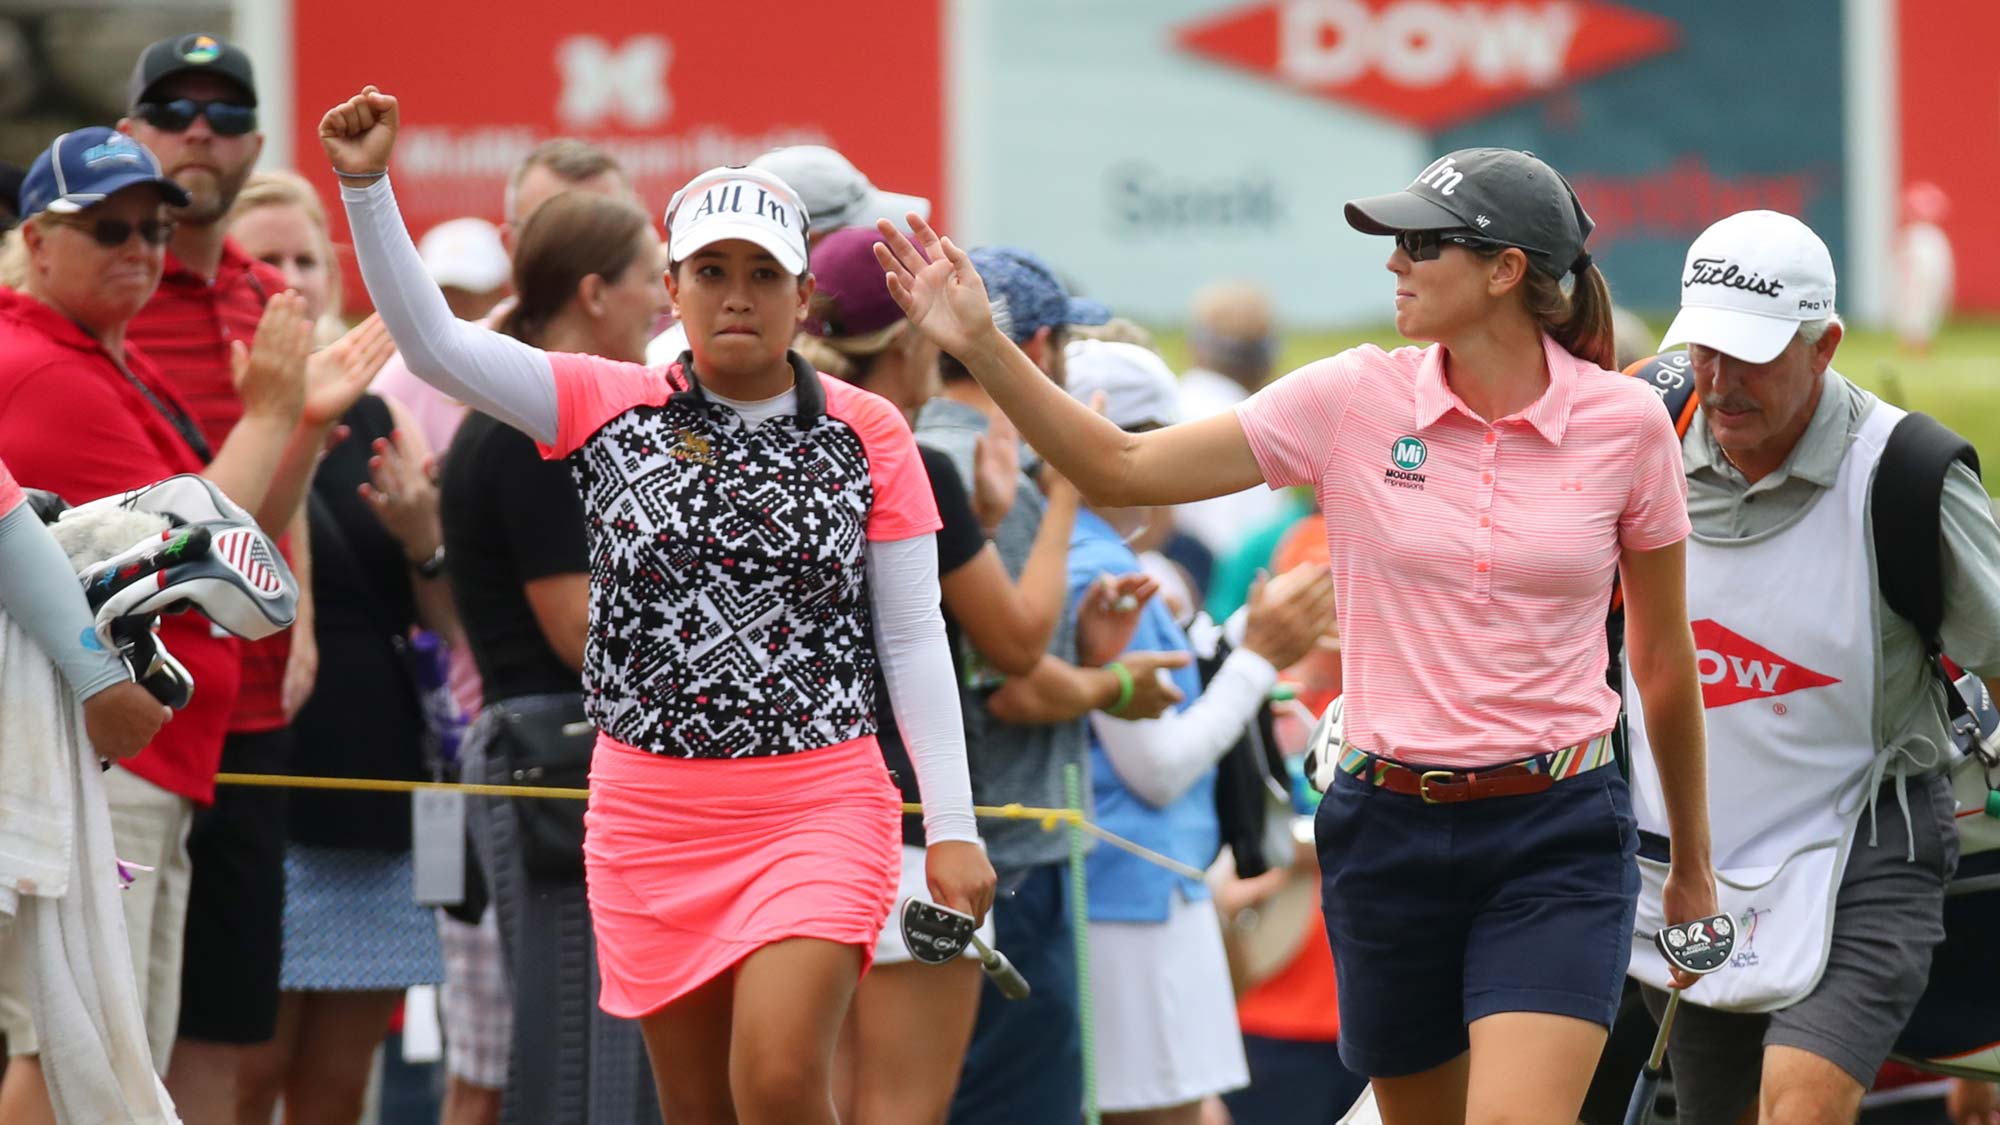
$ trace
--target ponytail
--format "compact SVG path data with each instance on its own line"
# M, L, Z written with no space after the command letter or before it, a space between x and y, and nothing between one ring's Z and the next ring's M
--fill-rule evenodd
M1573 355L1606 369L1616 370L1616 351L1611 298L1606 280L1595 264L1586 263L1576 274L1573 285L1565 292L1562 281L1533 269L1529 269L1525 286L1526 307L1541 329Z

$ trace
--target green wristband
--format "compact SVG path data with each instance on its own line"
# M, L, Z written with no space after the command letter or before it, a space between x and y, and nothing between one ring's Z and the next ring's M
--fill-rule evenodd
M1104 669L1113 673L1119 683L1119 694L1115 703L1104 709L1106 713L1115 716L1120 715L1133 699L1135 688L1135 682L1132 673L1122 663L1113 661L1103 665Z

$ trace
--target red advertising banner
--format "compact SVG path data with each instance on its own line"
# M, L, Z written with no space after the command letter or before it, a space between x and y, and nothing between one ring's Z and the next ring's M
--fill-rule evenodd
M2000 69L1993 66L1993 45L2000 40L2000 5L1952 0L1902 0L1898 6L1898 65L1900 94L1901 174L1897 182L1899 201L1912 185L1932 184L1941 190L1944 215L1937 221L1955 248L1957 310L2000 312L2000 259L1988 251L2000 243L2000 212L1990 204L1992 186L2000 181ZM1921 210L1926 204L1921 190L1915 202ZM1907 218L1900 202L1898 222Z
M657 220L672 192L694 174L717 164L745 162L771 146L823 142L842 151L880 187L944 200L940 7L934 0L847 0L801 21L797 6L764 0L711 4L532 4L499 8L483 0L426 0L398 5L361 24L337 5L301 0L294 4L295 164L334 201L338 194L316 140L318 119L327 107L371 82L402 100L403 130L391 171L412 234L464 214L501 221L505 179L521 157L542 140L567 134L603 144L621 161Z

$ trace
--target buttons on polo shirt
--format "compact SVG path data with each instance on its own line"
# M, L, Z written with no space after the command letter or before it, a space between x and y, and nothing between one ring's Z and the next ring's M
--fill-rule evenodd
M1482 473L1481 480L1482 484L1492 484L1494 480L1494 475L1490 472Z
M1489 429L1484 433L1484 443L1490 445L1497 443L1497 435L1493 430Z
M1490 516L1483 515L1479 518L1478 525L1481 528L1490 528L1492 523Z
M1482 574L1487 573L1490 569L1490 562L1481 560L1475 563L1475 571Z

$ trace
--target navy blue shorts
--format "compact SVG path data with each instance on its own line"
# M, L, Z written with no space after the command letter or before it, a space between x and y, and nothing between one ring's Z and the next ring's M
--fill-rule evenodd
M1616 768L1606 766L1560 781L1541 793L1434 806L1340 773L1318 809L1315 830L1322 871L1323 907L1339 985L1340 1056L1350 1070L1369 1077L1398 1077L1440 1066L1468 1049L1467 1024L1500 1012L1544 1012L1611 1025L1630 957L1638 885L1636 828L1626 785Z

